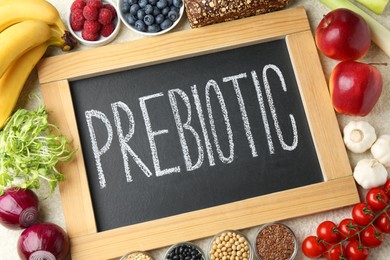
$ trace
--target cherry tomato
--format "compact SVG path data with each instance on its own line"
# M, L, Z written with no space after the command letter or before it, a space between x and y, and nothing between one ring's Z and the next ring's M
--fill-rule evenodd
M344 260L345 258L344 252L345 252L344 246L341 244L335 244L337 245L333 245L329 246L324 254L327 260Z
M355 240L356 241L352 241L346 246L345 251L345 256L346 256L348 260L364 260L368 258L369 253L369 249L360 243L359 241Z
M315 236L307 236L302 243L302 250L305 256L309 257L310 258L317 258L322 256L325 251L325 247L323 243Z
M385 233L390 234L390 211L387 211L378 216L378 217L375 221L375 226L381 231Z
M352 217L356 224L363 226L366 226L374 219L375 215L371 206L366 203L364 203L362 202L355 205L352 210Z
M374 227L376 226L371 225L369 226L367 226L360 234L361 241L363 245L367 246L372 248L377 247L382 244L382 243L384 239L384 233L381 232Z
M382 210L387 206L389 201L389 197L386 194L385 190L381 188L372 188L367 192L366 197L367 204L371 206L371 208L378 211Z
M317 236L319 239L324 241L330 244L334 244L340 241L340 237L338 231L337 226L334 222L330 221L325 221L321 223L320 223L318 227L317 228Z
M358 238L359 237L355 234L360 231L360 226L356 224L354 220L350 218L344 218L338 225L338 230L342 239L346 239L349 241L357 240Z

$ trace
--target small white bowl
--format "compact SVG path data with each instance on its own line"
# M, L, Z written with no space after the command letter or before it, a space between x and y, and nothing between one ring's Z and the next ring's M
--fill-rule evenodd
M294 260L297 254L298 250L298 242L296 237L293 231L287 226L281 223L277 222L272 222L274 223L268 223L261 226L260 227L256 233L254 238L253 241L253 247L255 251L257 258L261 260L263 259L257 247L257 243L261 241L260 238L258 242L258 238L262 232L263 231L274 226L277 228L282 228L284 232L285 231L291 235L293 242L293 251L290 247L289 250L292 250L291 255L289 260ZM274 237L270 238L268 238L268 241L264 241L265 246L266 245L270 243L272 244L276 243L280 244L287 241L282 239L278 239ZM268 249L271 254L275 249L274 249L267 246ZM281 232L276 232L273 230L269 231L275 234L279 233ZM283 246L284 250L287 250L288 246ZM282 238L286 239L286 235Z
M225 230L215 235L210 241L208 246L207 259L210 260L214 257L211 256L211 252L213 248L214 244L214 242L217 242L217 239L221 240L221 238L225 235L229 234L229 233L238 235L244 239L247 243L249 250L249 256L247 256L247 259L252 260L254 260L254 250L250 241L246 235L245 235L241 232L237 230ZM223 240L222 243L223 243L227 242L225 239L225 242ZM221 248L222 250L223 252L223 248ZM228 259L230 258L228 257L227 257ZM225 246L220 246L223 247Z
M131 251L120 258L120 260L135 259L141 259L145 260L147 259L152 260L154 259L151 255L144 251Z
M184 0L182 0L183 3L181 7L180 6L179 16L177 20L168 28L155 33L147 32L143 32L135 29L134 26L133 26L128 23L127 22L121 10L121 6L124 0L118 0L117 3L117 10L120 18L126 27L135 32L142 35L149 36L160 35L168 32L174 28L180 21L183 16L184 12Z
M167 250L163 259L166 260L167 260L170 253L181 246L186 246L191 247L197 251L198 251L201 257L201 259L205 260L206 259L204 253L201 248L194 244L195 243L187 242L179 242L181 243L174 244Z
M92 47L96 47L105 45L109 43L115 39L118 34L120 30L121 22L120 24L119 12L116 5L113 1L109 0L105 0L101 2L105 3L103 4L107 3L111 5L115 8L117 15L117 16L114 21L115 23L115 28L114 30L108 37L100 36L100 39L96 41L90 41L83 39L81 35L81 31L74 31L71 26L71 22L70 7L69 8L69 13L68 17L67 22L68 29L73 36L82 44L86 46Z

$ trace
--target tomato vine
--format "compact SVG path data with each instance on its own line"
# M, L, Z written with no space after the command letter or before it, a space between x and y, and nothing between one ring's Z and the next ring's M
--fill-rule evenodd
M366 196L366 202L362 202L355 204L351 212L352 217L343 219L337 226L333 221L326 220L319 224L317 228L316 236L311 235L305 238L302 244L302 250L306 257L313 258L324 257L330 260L366 260L371 250L381 245L385 238L385 234L390 234L390 178L383 187L378 187L369 189Z

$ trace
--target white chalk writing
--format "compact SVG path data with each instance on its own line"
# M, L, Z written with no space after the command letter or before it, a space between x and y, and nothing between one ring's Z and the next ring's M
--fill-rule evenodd
M277 110L274 100L274 90L283 95L289 91L282 72L276 65L270 64L263 67L261 80L260 81L255 70L250 71L250 77L245 72L220 78L220 84L214 79L207 80L203 86L195 85L187 86L188 91L178 88L168 89L166 93L160 92L144 96L137 96L140 112L134 117L132 110L126 102L118 101L111 104L114 121L123 162L126 182L134 182L129 162L131 158L148 179L153 176L159 177L174 173L191 172L203 167L207 157L209 166L214 166L218 163L231 164L237 157L235 143L241 138L247 141L241 142L249 147L247 154L253 158L259 156L258 148L267 149L270 155L274 155L278 148L287 151L294 151L298 146L298 129L295 116L287 111L290 124L287 128L283 123L283 132L279 120L281 113L286 113L285 109ZM109 151L113 137L113 131L109 118L102 112L93 109L85 112L100 188L107 187L101 158ZM138 121L143 120L145 128L143 133L147 138L154 169L147 166L131 145L131 139L134 138L136 129L143 129L136 125L136 117ZM158 147L168 136L178 138L177 146L182 156L177 157L180 161L168 161L171 165L162 167L158 151ZM106 142L100 149L96 135L94 119L104 124L107 134ZM174 122L177 132L169 126L168 119L165 125L157 124L152 120L157 114L165 120L170 117ZM162 105L164 100L169 99L168 115L157 113L166 113L164 109L158 110L152 103L157 102ZM249 87L256 97L250 98L255 101L249 104L246 98ZM256 141L264 137L266 142L264 147L256 147ZM265 135L261 136L257 135L259 127L264 129ZM123 129L124 122L128 123L128 129ZM271 75L275 86L270 86ZM253 117L262 123L253 122ZM99 138L104 136L99 130ZM184 162L183 170L179 165Z

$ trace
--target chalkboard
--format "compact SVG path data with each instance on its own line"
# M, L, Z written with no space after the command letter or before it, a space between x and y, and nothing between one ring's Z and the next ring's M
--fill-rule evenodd
M46 108L50 113L50 122L56 124L78 149L72 161L60 166L66 179L59 184L67 232L70 238L72 259L116 259L130 251L156 249L178 243L212 236L223 230L250 228L264 223L292 218L354 204L360 200L314 41L304 8L300 7L209 26L69 53L43 59L38 66L38 75Z
M98 230L102 231L179 214L307 185L323 181L323 175L316 154L285 41L281 39L265 43L110 74L71 82L70 86L87 170Z

